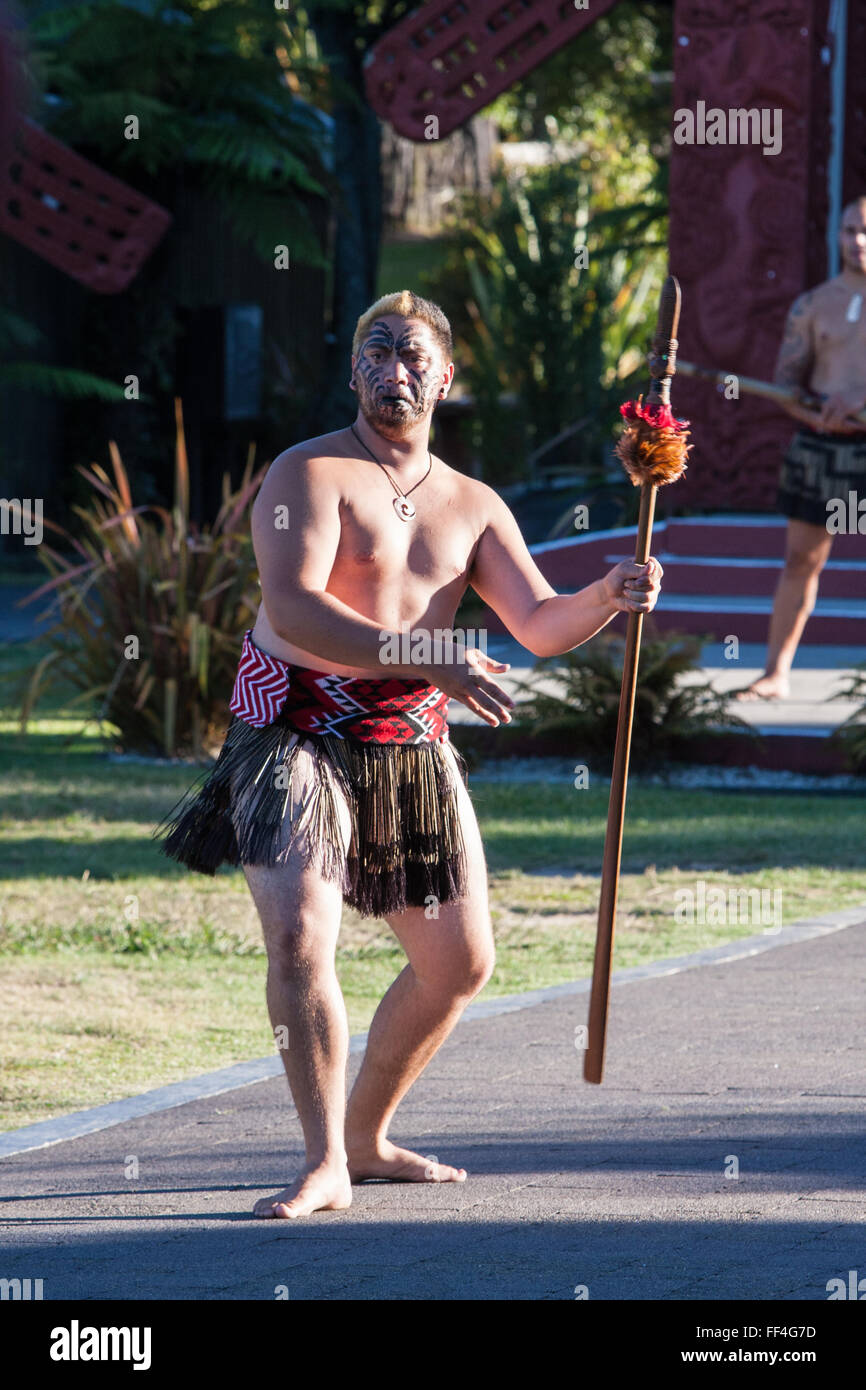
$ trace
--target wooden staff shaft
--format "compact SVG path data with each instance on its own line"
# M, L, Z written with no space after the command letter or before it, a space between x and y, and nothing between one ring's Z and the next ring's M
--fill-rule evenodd
M601 883L588 1029L589 1041L584 1060L584 1079L599 1085L603 1077L613 944L619 881L626 795L643 614L631 611L628 620L618 720L611 783ZM635 562L644 565L649 558L657 486L647 483L642 485Z
M612 956L631 740L643 614L631 611L628 621L603 862L593 975L589 1011L588 1045L584 1060L584 1079L599 1085L603 1077ZM657 322L649 358L651 380L645 403L652 406L670 407L670 380L676 371L677 336L681 303L680 286L675 277L669 275L662 286ZM649 476L641 485L641 500L634 562L643 566L649 559L652 529L658 483Z
M719 385L726 385L733 377L737 381L739 390L748 394L764 398L779 404L798 404L809 410L820 411L823 404L822 398L808 392L799 392L783 386L758 379L701 366L679 359L677 363L677 370L680 374ZM852 414L850 418L866 425L866 411Z

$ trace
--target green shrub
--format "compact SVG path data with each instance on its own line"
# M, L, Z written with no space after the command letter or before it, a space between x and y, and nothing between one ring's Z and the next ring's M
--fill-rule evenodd
M109 447L115 483L99 464L78 468L97 494L88 506L73 508L83 524L81 537L74 537L46 518L43 524L64 538L72 552L63 555L43 541L37 552L53 577L28 596L27 603L51 593L54 625L32 641L35 648L48 647L26 681L20 713L23 732L50 675L59 672L79 693L72 699L117 728L116 745L127 751L201 757L206 745L217 740L226 723L242 633L256 612L260 594L248 523L248 508L267 467L253 473L253 447L238 491L231 493L228 474L223 477L223 503L212 525L203 527L189 521L189 479L180 400L176 400L175 494L173 508L133 505L128 476L113 440Z
M520 682L517 689L529 696L515 706L514 724L530 729L533 735L562 734L564 743L563 752L577 756L602 771L611 769L619 712L625 640L621 635L602 632L589 643L565 654L536 661L530 682ZM696 668L704 638L689 634L656 632L645 622L638 667L630 763L633 770L647 770L688 749L695 739L704 741L719 734L718 726L751 732L750 725L728 711L728 697L715 691L708 683L681 683L680 676ZM561 695L539 690L539 679L554 676L562 685Z
M850 678L848 685L832 698L845 700L860 699L865 702L831 735L832 741L842 749L852 770L858 772L866 769L866 666L861 665L855 668L856 674Z

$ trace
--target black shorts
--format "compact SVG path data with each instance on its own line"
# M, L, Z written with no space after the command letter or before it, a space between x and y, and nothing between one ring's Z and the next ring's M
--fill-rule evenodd
M783 515L818 526L827 527L828 505L833 499L843 499L847 509L848 494L853 491L866 496L866 432L850 435L834 433L821 434L804 425L794 436L785 455L780 475L776 506Z

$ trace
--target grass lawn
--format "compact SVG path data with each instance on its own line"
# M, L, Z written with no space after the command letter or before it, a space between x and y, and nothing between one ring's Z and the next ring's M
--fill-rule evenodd
M265 964L257 918L241 871L224 869L213 879L191 873L159 854L149 832L199 772L196 768L110 761L97 740L64 706L69 692L56 687L27 736L21 735L8 707L0 723L0 843L2 847L0 938L4 1044L0 1084L0 1128L12 1128L138 1092L274 1050L264 1003ZM684 791L639 785L630 788L617 927L616 967L674 955L760 931L764 923L686 924L675 920L676 890L697 884L781 889L782 922L866 901L866 874L862 854L862 808L858 798ZM472 775L470 783L487 849L498 963L485 998L576 978L590 973L607 802L606 783L579 791L563 783L487 783ZM405 961L386 925L346 910L337 963L353 1033L365 1029L383 992ZM20 649L2 659L7 669L24 659Z

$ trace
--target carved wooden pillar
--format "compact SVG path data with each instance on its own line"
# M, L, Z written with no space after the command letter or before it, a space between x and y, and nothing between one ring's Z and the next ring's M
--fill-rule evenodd
M845 139L845 169L842 194L843 202L847 202L866 193L866 0L848 0L848 30L847 41Z
M680 0L676 9L673 110L753 108L781 111L781 149L765 155L761 144L675 144L672 151L670 197L670 268L682 283L684 302L679 355L684 359L746 375L768 378L772 373L787 311L797 294L827 276L826 236L830 93L827 39L828 0ZM687 475L668 503L695 509L764 510L773 506L782 451L797 426L778 409L754 398L726 399L710 386L680 377L675 390L675 412L694 421L694 445Z

